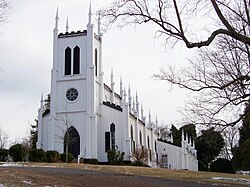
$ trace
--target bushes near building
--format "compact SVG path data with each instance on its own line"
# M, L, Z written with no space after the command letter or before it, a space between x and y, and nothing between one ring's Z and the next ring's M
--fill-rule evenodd
M233 167L235 170L239 170L248 171L250 170L250 140L246 140L245 142L240 145L240 146L236 148L233 159L232 160Z
M0 149L0 162L6 162L8 158L9 151L6 149Z
M21 144L14 144L16 145L12 145L9 150L9 153L12 158L14 162L23 161L25 161L28 153L25 147Z
M123 163L123 161L125 153L123 152L122 152L115 150L108 150L107 153L108 163L112 165L122 165Z
M68 163L70 163L74 158L73 154L70 153L66 154L68 153L64 153L60 154L60 159L62 162L66 162L67 159L66 159L68 155Z
M29 152L29 161L34 162L44 162L46 159L46 155L44 150L40 149L31 149Z
M99 161L97 159L93 158L89 159L84 159L84 164L99 164Z
M54 162L58 162L60 159L60 154L58 152L54 150L49 150L51 151L46 151L46 161L50 163Z
M214 172L229 173L234 173L234 172L231 161L227 160L229 159L220 158L216 160L211 163L210 167L210 171Z

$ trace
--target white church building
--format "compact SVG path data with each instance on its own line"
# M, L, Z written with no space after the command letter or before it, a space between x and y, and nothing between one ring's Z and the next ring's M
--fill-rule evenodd
M149 154L147 164L152 167L162 167L174 169L185 169L198 171L197 151L195 149L194 144L188 136L184 137L184 133L182 133L182 142L181 147L176 146L159 139L160 128L157 121L152 122L150 112L148 118L144 116L142 107L139 103L137 93L135 100L131 96L131 91L129 87L126 91L121 80L120 85L120 93L115 93L114 88L113 73L111 73L111 84L108 85L103 82L104 73L102 68L104 64L102 61L102 35L100 32L100 19L98 22L97 34L94 33L94 25L92 22L91 8L90 7L87 30L74 32L69 32L68 22L65 33L59 33L58 28L58 11L55 22L53 48L53 65L51 73L51 90L50 109L45 112L45 103L42 97L38 115L38 138L37 147L46 150L55 150L61 153L65 152L65 134L68 132L75 139L68 145L68 150L76 157L80 157L89 159L94 158L101 162L107 162L107 150L114 149L125 152L124 161L133 161L131 155L135 150L142 147L147 149Z

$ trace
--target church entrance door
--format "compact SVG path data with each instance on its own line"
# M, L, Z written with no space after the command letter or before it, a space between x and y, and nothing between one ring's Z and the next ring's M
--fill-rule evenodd
M80 137L78 132L74 127L70 127L65 134L64 141L64 153L68 152L67 151L67 149L70 154L71 152L76 159L80 153Z

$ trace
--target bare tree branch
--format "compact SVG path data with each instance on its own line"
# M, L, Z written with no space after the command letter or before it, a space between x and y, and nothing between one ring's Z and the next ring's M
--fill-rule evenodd
M188 4L184 2L176 0L169 1L159 0L115 0L112 5L99 11L106 21L106 29L108 28L116 22L121 23L122 26L129 24L139 24L151 22L158 27L160 32L165 34L167 38L176 38L183 41L187 48L191 48L208 46L220 35L226 35L248 45L250 44L249 34L245 34L242 30L238 30L232 19L227 19L233 17L247 24L245 26L249 31L249 10L248 6L249 2L246 0L242 1L234 0L228 0L222 1L216 0L212 0L208 3L202 0L190 0ZM182 18L185 14L183 12L189 11L189 7L194 10L199 11L198 4L207 3L209 5L207 9L212 9L220 22L219 28L215 29L212 26L207 38L200 41L195 41L194 38L186 37L192 33L191 29L185 31L184 28L188 28L188 17ZM211 21L211 25L214 25L212 18ZM175 13L176 19L173 18ZM183 10L180 13L179 9ZM236 9L237 5L239 8Z

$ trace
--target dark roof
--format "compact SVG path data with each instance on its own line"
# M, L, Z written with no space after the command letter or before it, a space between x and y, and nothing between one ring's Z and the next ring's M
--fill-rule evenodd
M104 88L111 93L112 93L112 91L110 87L104 83ZM120 95L115 92L115 94L114 92L115 96L119 98L120 99L122 99Z
M131 117L133 117L136 121L137 118L134 114L130 113L129 113ZM142 120L138 118L138 121L144 125L145 127L145 124Z
M174 146L181 147L181 146L176 145L172 143L169 141L167 141L161 138L156 139L161 142L169 144Z
M58 36L59 38L72 37L86 35L87 34L87 30L83 30L85 31L76 31L78 32L73 31L69 33L69 32L64 33L60 33Z
M121 107L118 105L113 104L115 103L111 103L107 101L105 101L107 102L103 101L103 104L106 106L110 107L114 109L122 112L123 111Z

